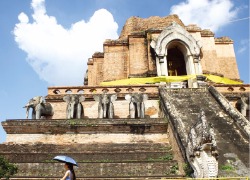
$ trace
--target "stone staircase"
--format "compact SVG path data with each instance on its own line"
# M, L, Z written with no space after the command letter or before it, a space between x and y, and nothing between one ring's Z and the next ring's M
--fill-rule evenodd
M63 176L65 170L62 163L52 160L57 155L67 155L72 157L78 162L79 166L75 171L78 179L145 179L176 178L185 176L180 164L181 163L176 156L177 150L171 144L169 137L168 121L162 118L140 119L124 119L96 119L64 120L60 119L54 120L8 120L2 123L4 128L7 133L7 142L4 144L0 144L0 154L7 158L10 162L15 163L18 167L18 172L12 179L53 179L57 179ZM11 142L14 138L16 142Z
M65 171L62 163L52 160L56 155L67 155L72 157L79 163L79 167L74 169L78 179L170 179L184 179L185 173L183 167L187 144L186 139L191 127L197 122L200 111L203 110L206 116L207 121L214 127L219 154L219 176L248 176L249 160L249 140L247 136L233 117L225 111L210 92L206 88L198 89L169 89L161 87L159 89L160 108L152 108L159 105L156 93L151 94L151 99L146 106L149 114L156 114L152 110L159 109L157 118L148 116L144 119L135 119L125 118L128 112L121 112L129 105L123 100L119 99L115 105L117 114L115 119L100 119L92 118L91 114L96 106L93 102L91 98L84 104L87 114L85 119L54 119L28 120L24 119L16 120L7 120L1 123L7 134L7 138L5 143L0 145L0 154L18 166L18 173L10 179L15 180L34 179L38 180L49 179L53 180L61 178ZM60 98L52 97L51 102L58 103L57 108L57 112L61 112L64 108ZM220 168L229 164L233 166L233 171L224 171Z
M216 100L207 88L197 89L172 89L160 88L160 95L162 104L166 117L168 117L175 130L179 140L182 145L182 152L186 153L185 152L185 148L187 147L186 140L191 127L197 122L200 111L203 110L205 113L206 118L209 124L211 124L214 129L219 153L219 176L249 176L249 137L236 122L237 120L233 119L222 107ZM222 167L228 165L234 168L230 171L223 171Z

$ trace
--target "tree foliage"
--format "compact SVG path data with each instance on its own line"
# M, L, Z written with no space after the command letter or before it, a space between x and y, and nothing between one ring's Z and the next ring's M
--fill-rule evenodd
M16 172L17 174L17 169L16 165L9 163L4 157L0 156L0 178L5 178L9 179L9 177L15 174Z

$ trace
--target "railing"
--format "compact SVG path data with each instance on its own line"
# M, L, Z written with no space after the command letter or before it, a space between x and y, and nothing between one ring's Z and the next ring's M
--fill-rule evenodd
M239 85L214 85L212 86L216 87L217 91L219 91L221 93L249 93L250 91L250 84L243 84Z
M107 87L103 86L68 86L62 87L58 86L54 87L48 87L48 95L56 95L75 94L100 94L104 92L112 94L113 93L120 93L124 94L133 93L158 93L158 85L132 85L130 86L111 86Z
M104 92L104 91L108 93L120 93L125 94L133 92L134 93L141 93L145 92L150 93L158 93L157 88L159 85L125 85L123 86L73 86L61 86L48 87L48 95L55 95L76 94L99 94ZM219 92L222 93L249 93L250 91L250 84L243 84L241 85L214 85ZM166 87L170 89L172 88L176 89L175 85L171 86L166 85ZM182 89L187 89L185 88L181 88L183 84L180 84L177 88ZM192 88L195 89L197 88Z

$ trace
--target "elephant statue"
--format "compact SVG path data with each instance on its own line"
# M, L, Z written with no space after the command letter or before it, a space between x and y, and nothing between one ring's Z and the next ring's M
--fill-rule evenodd
M36 96L29 100L29 101L26 106L23 107L27 109L26 112L26 117L28 120L29 113L29 109L32 108L32 119L41 119L42 116L46 117L51 116L54 114L53 109L50 103L47 103L44 101L42 96Z
M127 94L125 97L126 100L130 101L129 106L129 110L130 118L145 118L145 106L144 101L148 100L148 95L146 94L133 93L131 94Z
M69 119L81 119L84 113L83 107L81 103L82 102L85 100L85 97L81 95L67 95L63 97L63 99L66 103L67 102L66 114L66 118Z
M117 95L116 94L112 94L102 93L104 94L95 95L93 96L96 102L99 102L98 107L98 118L114 118L114 109L113 102L117 99Z
M237 101L236 106L236 107L242 114L242 115L246 117L249 116L249 97L245 96L243 96Z

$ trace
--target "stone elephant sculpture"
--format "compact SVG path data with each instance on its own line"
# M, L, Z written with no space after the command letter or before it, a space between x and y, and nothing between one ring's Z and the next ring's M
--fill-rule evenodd
M145 118L145 106L144 101L148 100L148 95L146 94L132 93L134 94L129 94L125 95L125 99L129 101L130 101L129 106L129 110L130 118Z
M236 108L240 111L242 115L246 117L246 116L250 116L248 115L249 109L249 97L245 96L243 96L237 101L236 106Z
M81 102L83 102L85 99L85 97L81 95L67 95L63 97L63 99L66 103L67 102L66 114L66 118L69 119L80 119L82 118L84 114L84 110L82 105Z
M104 94L95 95L93 96L96 102L99 102L98 107L98 118L114 118L114 109L113 102L117 99L117 95L116 94L112 94L102 93Z
M29 113L29 109L32 108L32 119L41 119L42 116L46 117L53 116L54 112L53 113L53 109L50 103L46 103L43 98L42 96L36 96L29 100L29 101L24 108L26 108L26 117L28 120Z

